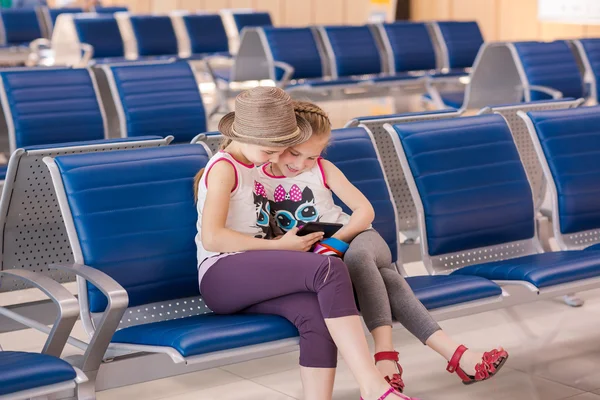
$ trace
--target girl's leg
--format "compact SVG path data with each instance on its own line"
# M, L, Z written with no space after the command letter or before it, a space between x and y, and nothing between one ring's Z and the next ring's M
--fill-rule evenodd
M384 240L375 231L371 230L362 233L355 237L344 256L344 261L348 268L352 282L356 291L361 312L365 323L374 338L375 353L394 351L392 335L392 313L390 307L390 302L384 281L378 269L378 265L386 264L391 265L391 254L384 241L385 251L375 251L381 247L378 245L376 250L372 248L374 239ZM395 361L381 360L376 365L382 375L390 377L398 372Z
M249 251L219 259L204 275L201 286L201 291L206 304L217 313L232 313L264 301L298 292L316 292L321 312L333 339L352 372L359 385L364 400L377 399L390 388L375 367L370 356L354 300L350 278L345 264L337 258L321 256L313 253L305 253L289 251Z
M267 314L279 315L287 319L297 327L300 335L300 356L301 374L305 399L324 400L330 400L332 396L337 358L337 348L328 331L321 313L317 297L314 293L306 292L291 294L262 302L252 306L243 311L246 313Z

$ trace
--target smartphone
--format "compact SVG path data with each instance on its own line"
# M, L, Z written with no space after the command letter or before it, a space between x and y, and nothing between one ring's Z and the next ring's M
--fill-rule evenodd
M334 223L314 222L310 222L300 228L296 235L300 236L304 236L312 233L319 232L323 232L326 239L332 236L343 227L343 224Z

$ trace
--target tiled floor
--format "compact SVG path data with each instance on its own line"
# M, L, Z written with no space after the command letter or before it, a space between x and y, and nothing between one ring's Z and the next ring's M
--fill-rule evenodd
M471 386L463 386L457 377L445 372L445 361L403 330L396 330L395 335L396 347L400 352L408 394L427 400L477 400L482 399L505 400L600 400L600 290L580 294L587 302L582 308L569 308L559 301L545 301L442 322L442 327L457 340L472 348L488 349L498 345L504 346L510 353L511 357L499 375L492 380ZM279 400L302 399L297 352L276 356L150 382L98 392L98 400L160 399L179 400L226 400L230 399L257 400ZM350 119L357 116L397 112L397 103L389 98L336 103L324 103L323 107L330 113L335 127L341 127ZM45 335L29 330L0 334L0 344L4 349L40 351ZM360 394L346 365L341 360L337 375L334 398L338 400L357 400ZM30 292L0 294L0 305L37 300L38 296ZM413 98L402 103L401 108L416 110L419 102ZM407 266L410 274L425 273L419 263ZM78 337L86 337L79 323L74 334ZM73 347L67 347L66 354L78 352Z

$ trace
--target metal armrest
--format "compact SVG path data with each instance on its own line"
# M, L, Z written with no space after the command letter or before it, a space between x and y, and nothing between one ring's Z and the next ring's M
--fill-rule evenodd
M77 299L65 288L61 284L46 276L31 271L18 269L0 271L0 276L7 275L24 280L43 291L58 307L57 317L50 331L47 326L29 318L20 315L3 307L0 307L0 314L32 328L48 333L48 338L43 348L42 353L60 357L76 321L79 315L79 305Z
M528 90L540 92L550 95L554 99L561 99L563 96L562 92L559 91L555 89L549 87L537 85L530 85Z
M89 65L93 57L94 53L94 49L92 45L85 43L81 43L80 45L80 49L82 54L81 58L77 67L78 67L82 68L87 66Z
M219 79L215 72L217 62L218 63L227 67L232 68L234 63L234 58L221 55L215 55L211 56L208 56L204 58L205 63L208 71L212 78L215 85Z
M82 365L80 366L84 373L91 371L97 371L101 364L105 353L128 305L128 295L125 289L116 281L106 274L98 270L82 264L50 264L50 268L71 272L91 283L103 293L108 300L108 306L102 314L102 317L90 341L83 357Z
M44 38L40 38L32 41L29 45L30 51L38 53L42 48L50 49L51 48L51 44L50 40Z
M284 70L284 74L280 81L276 82L277 86L281 88L285 88L288 84L292 77L294 73L294 69L291 65L284 62L278 61L274 61L273 63L274 67L283 69Z

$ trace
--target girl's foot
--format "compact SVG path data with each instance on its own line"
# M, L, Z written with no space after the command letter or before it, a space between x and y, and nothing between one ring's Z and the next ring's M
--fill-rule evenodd
M398 362L399 360L399 353L395 351L386 351L384 352L379 352L375 354L375 360L376 366L390 386L399 392L403 392L405 386L402 377L403 370Z
M492 350L484 353L480 353L469 351L466 347L461 345L457 349L448 364L447 370L451 373L456 372L462 380L464 384L469 384L489 379L497 373L507 360L509 354L502 348Z

